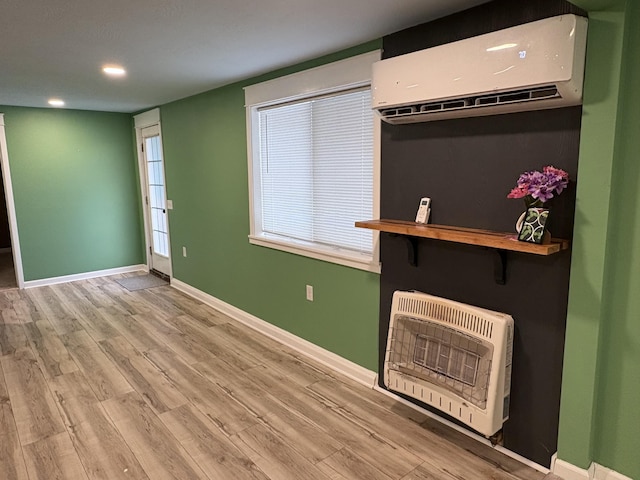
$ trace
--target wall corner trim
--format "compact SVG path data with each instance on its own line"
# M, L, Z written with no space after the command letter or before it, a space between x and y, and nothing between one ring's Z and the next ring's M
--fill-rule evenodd
M553 455L551 463L551 472L565 480L588 480L591 478L588 470L576 466L558 458L557 453Z
M377 377L376 373L365 368L276 326L261 319L177 279L173 278L171 282L171 286L184 293L206 304L239 322L265 335L305 355L367 387L374 388Z
M557 453L552 457L551 470L555 475L560 477L564 480L632 480L631 478L621 474L594 462L586 469L581 468L558 458Z
M24 282L24 288L31 288L64 283L82 280L119 274L128 273L139 271L149 271L146 265L141 264L139 265L135 265L102 270L69 275L28 281Z

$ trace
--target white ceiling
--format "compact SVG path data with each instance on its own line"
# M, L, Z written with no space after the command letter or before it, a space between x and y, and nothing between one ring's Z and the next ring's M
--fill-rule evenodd
M127 0L0 0L0 105L46 107L48 98L59 97L66 101L66 108L108 111L131 112L165 103L352 46L482 3L487 0ZM107 78L100 72L104 63L122 64L127 70L127 76L120 79Z

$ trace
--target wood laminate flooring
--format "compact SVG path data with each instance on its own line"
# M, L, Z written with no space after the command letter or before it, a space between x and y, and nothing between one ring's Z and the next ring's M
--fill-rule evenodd
M148 479L293 480L466 480L540 480L544 475L419 413L385 395L354 382L256 332L168 286L129 293L110 277L24 290L0 291L0 477L4 480Z
M14 266L12 252L10 251L8 252L4 251L0 253L0 290L12 288L16 288L17 286L16 276Z

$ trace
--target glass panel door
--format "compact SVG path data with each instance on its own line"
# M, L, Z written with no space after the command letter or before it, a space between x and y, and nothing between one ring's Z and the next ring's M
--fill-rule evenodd
M165 179L161 138L158 126L153 126L142 129L144 158L147 190L145 200L148 220L147 235L149 240L151 259L151 268L167 275L171 275L171 267L169 241Z
M145 138L145 147L147 170L149 185L149 205L151 213L152 240L153 253L168 257L168 241L167 220L164 177L159 135Z

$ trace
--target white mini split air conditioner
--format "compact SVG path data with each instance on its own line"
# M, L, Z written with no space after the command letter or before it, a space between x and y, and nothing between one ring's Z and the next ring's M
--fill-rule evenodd
M373 92L373 107L386 122L397 124L561 107L581 104L586 45L587 18L567 14L517 26L377 62L373 66L372 88Z

